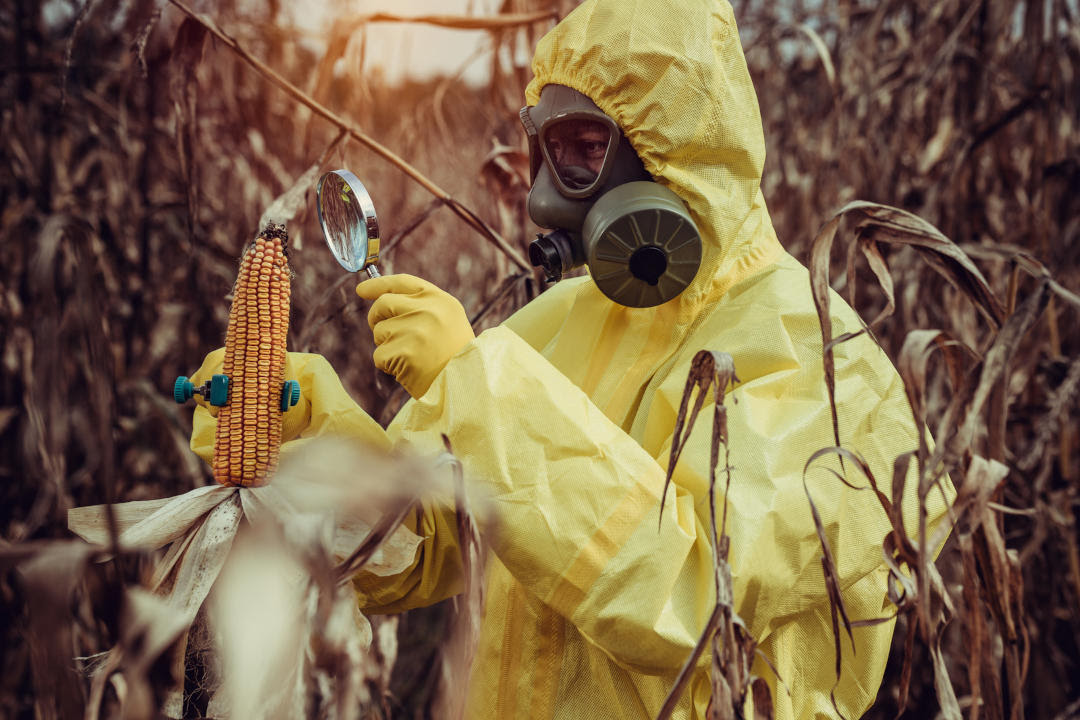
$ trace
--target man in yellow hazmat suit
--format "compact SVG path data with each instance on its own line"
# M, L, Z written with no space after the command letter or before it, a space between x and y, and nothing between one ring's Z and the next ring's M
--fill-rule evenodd
M759 186L764 158L762 127L731 7L725 0L586 0L538 43L523 118L535 158L530 214L551 230L530 252L552 277L585 263L591 274L561 281L498 327L474 336L459 302L423 280L402 274L362 282L356 292L370 301L376 365L395 375L413 397L387 430L391 442L434 453L448 435L473 487L490 498L491 512L480 528L493 551L486 574L486 608L468 696L469 718L654 718L705 624L715 602L708 511L710 427L696 427L679 461L658 522L675 418L692 357L703 348L731 353L739 379L728 404L731 480L727 523L736 610L784 682L759 658L753 672L769 680L778 718L833 717L834 646L820 550L803 484L803 466L814 451L834 444L822 364L821 336L805 268L783 250L775 235ZM879 480L889 479L895 456L916 446L916 433L900 379L881 350L865 335L835 348L840 441L863 456ZM881 542L890 527L871 493L853 491L824 472L810 474L810 484L834 553L848 614L855 620L889 615ZM363 575L355 582L365 611L392 612L440 601L462 588L453 510L429 503L410 525L424 539L411 568L391 578ZM873 702L884 670L893 624L855 628L834 697L847 718L858 717ZM325 363L298 354L289 358L315 409L319 392L342 394ZM681 700L677 717L704 718L710 698L706 656ZM855 312L834 296L833 321L840 333L861 327ZM206 413L195 424L206 453ZM333 423L334 412L319 411L311 423ZM908 527L914 527L915 498L908 497Z
M487 607L469 697L469 717L645 718L654 716L705 624L713 603L708 507L709 428L697 428L675 471L658 532L657 521L673 426L691 359L702 348L729 352L740 380L728 407L732 473L728 517L736 608L789 690L759 661L754 671L771 681L777 718L833 717L834 648L819 548L803 483L803 466L814 451L834 444L822 364L821 337L805 269L778 243L759 187L765 148L759 111L728 2L588 0L538 43L523 119L533 147L532 218L554 231L530 250L551 276L586 262L590 275L560 282L503 324L474 338L458 302L421 279L395 275L362 283L356 291L370 301L376 364L397 376L416 399L393 421L389 434L421 449L436 450L445 432L472 479L493 497L494 516L484 530L494 551L487 577ZM877 478L890 478L894 457L917 446L914 425L898 376L881 350L865 335L836 349L841 442L865 457ZM889 615L881 543L889 527L871 492L856 492L823 473L809 476L833 548L849 615L862 619ZM416 530L427 539L413 569L398 578L358 583L368 608L392 611L438 600L457 590L453 522L430 507ZM858 717L876 697L894 628L888 623L854 630L856 653L848 653L835 699L846 717ZM704 668L683 698L681 717L703 717L711 693ZM649 219L671 208L640 182L673 193L689 212L688 224L673 209L666 225ZM853 311L835 297L833 322L847 331L861 326ZM619 166L620 142L628 142L645 173ZM688 225L699 236L695 273L680 278L677 265L695 263Z

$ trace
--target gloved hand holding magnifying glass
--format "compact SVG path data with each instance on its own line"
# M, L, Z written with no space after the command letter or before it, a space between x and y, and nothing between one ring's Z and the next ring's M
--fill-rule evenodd
M379 227L372 199L359 179L347 170L335 170L324 175L316 186L319 219L328 246L339 263L350 272L366 271L369 279L359 284L355 291L362 298L372 302L367 318L377 346L373 357L377 368L391 375L415 398L421 397L449 360L475 337L461 302L427 281L408 274L381 275L377 268L380 244Z

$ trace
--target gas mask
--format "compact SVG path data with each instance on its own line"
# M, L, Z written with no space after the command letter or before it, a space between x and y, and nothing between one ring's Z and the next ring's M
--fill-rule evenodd
M553 230L530 243L529 254L532 265L543 268L550 283L560 280L564 273L586 264L597 287L612 301L628 307L653 307L676 297L693 281L701 262L702 246L699 232L683 202L674 192L652 181L640 159L615 122L584 95L568 87L554 84L543 87L538 104L519 111L529 142L532 186L528 198L528 214L538 226Z

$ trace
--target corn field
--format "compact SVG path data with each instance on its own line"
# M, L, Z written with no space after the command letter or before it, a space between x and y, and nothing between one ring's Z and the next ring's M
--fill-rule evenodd
M13 718L154 717L178 682L182 717L211 716L203 672L228 677L246 656L216 656L149 593L158 555L119 545L113 513L97 547L72 539L67 512L76 507L174 497L214 483L210 469L188 449L192 412L169 397L176 375L189 375L223 340L242 249L269 220L288 225L292 282L288 348L325 355L354 399L384 427L407 397L372 366L373 341L354 284L325 248L314 206L314 182L327 169L349 167L372 192L383 231L381 270L423 276L461 300L477 332L497 324L546 288L524 257L536 230L525 212L529 160L518 119L535 41L576 4L573 0L503 0L459 14L405 18L331 0L318 32L294 24L284 4L174 0L6 0L0 7L0 350L0 609L0 716ZM923 498L944 470L957 486L952 532L939 557L887 537L883 550L897 571L897 628L883 686L867 718L1080 718L1080 32L1077 0L790 0L778 3L733 1L761 110L768 152L762 190L784 247L811 268L819 310L830 284L857 309L904 377L912 407L937 442L914 450ZM240 619L251 587L270 588L257 547L276 548L286 571L309 578L301 626L249 651L306 657L293 672L299 713L309 717L457 717L467 676L470 637L482 611L478 588L483 549L463 505L459 516L474 565L465 596L398 617L372 618L366 651L343 629L352 611L337 582L342 571L316 526L298 529L280 517L236 540L237 581L221 583L215 607ZM479 85L452 65L434 77L393 79L367 46L387 26L435 26L474 39L488 79ZM364 503L332 483L358 461L382 477L461 476L449 453L438 470L384 457L359 461L342 447L315 469L282 468L284 491L323 477L335 503ZM376 551L371 541L349 560L357 567ZM236 718L247 701L239 689L232 696ZM690 378L704 393L712 370Z

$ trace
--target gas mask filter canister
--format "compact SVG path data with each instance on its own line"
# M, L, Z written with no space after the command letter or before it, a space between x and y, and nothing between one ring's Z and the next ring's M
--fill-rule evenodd
M653 181L620 129L586 96L565 86L549 85L544 87L538 105L521 110L521 118L529 139L533 185L528 198L528 211L534 222L553 231L537 237L528 250L533 265L544 268L548 281L556 281L569 271L586 264L595 284L610 300L628 307L652 307L676 297L692 282L700 265L702 248L700 235L683 202L675 193Z

